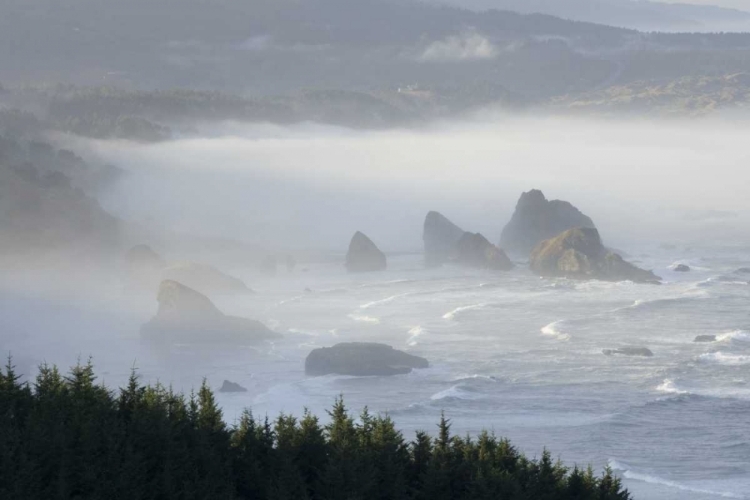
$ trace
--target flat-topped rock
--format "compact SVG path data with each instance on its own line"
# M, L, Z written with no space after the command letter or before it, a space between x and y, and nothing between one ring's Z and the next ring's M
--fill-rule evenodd
M478 233L473 233L465 232L456 246L457 254L456 261L461 264L473 267L480 268L504 271L511 270L514 266L503 250L489 242L485 237Z
M356 232L351 240L346 258L345 267L350 272L368 272L385 270L387 267L387 262L385 254L379 250L372 240L360 232Z
M218 392L223 393L238 393L247 392L247 389L236 383L226 380L224 380L222 385Z
M253 292L245 284L242 280L228 275L209 265L193 262L183 262L166 267L161 273L163 279L175 281L183 284L188 287L204 293L216 293L220 294L239 293L248 293Z
M169 343L180 342L217 344L228 343L242 345L253 344L282 337L277 333L272 331L260 322L249 319L225 315L204 295L176 281L166 280L160 284L157 298L159 306L156 316L142 327L141 332L144 338L155 341Z
M559 200L547 200L542 191L534 189L521 195L511 219L503 229L500 240L500 247L509 253L526 256L541 242L553 237L566 230L578 227L591 228L596 227L591 219L568 202Z
M715 335L699 335L695 337L694 342L697 343L711 343L717 341L717 336Z
M605 349L602 351L604 355L610 356L614 356L618 355L627 356L652 357L654 354L650 349L643 347L622 347L624 348L610 349Z
M427 214L424 224L423 235L425 258L426 265L431 267L440 265L450 260L455 257L457 244L461 239L465 232L441 214L432 210Z
M305 371L307 375L318 376L333 374L359 376L387 376L410 373L414 369L426 368L430 366L426 359L397 350L388 345L375 343L341 343L329 348L321 348L313 350L305 360Z
M530 259L530 269L543 277L565 277L575 279L595 279L609 281L623 281L627 280L639 283L660 283L660 278L650 271L643 270L627 262L618 255L603 246L598 231L592 228L576 228L568 230L553 238L540 243L532 252Z

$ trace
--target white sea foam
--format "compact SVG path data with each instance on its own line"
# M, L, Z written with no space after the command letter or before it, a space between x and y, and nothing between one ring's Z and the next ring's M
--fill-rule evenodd
M718 342L750 342L750 332L745 331L741 330L736 330L734 331L717 335L716 340Z
M470 305L456 308L443 315L443 319L452 320L458 315L466 311L479 309L483 308L488 304L482 303L478 304Z
M624 478L647 483L652 484L660 485L676 489L682 491L712 495L728 498L744 499L748 497L743 495L731 492L726 492L718 491L696 487L645 473L635 471L627 465L611 459L608 464L613 470L621 472Z
M373 324L380 324L380 319L376 317L369 316L363 315L352 314L348 315L348 317L353 320L359 322L361 322Z
M656 388L657 391L669 394L687 394L689 391L682 390L677 387L671 379L664 379L664 381L658 386Z
M454 386L434 394L429 398L433 401L436 401L448 399L475 400L481 398L481 395L466 390L459 385L454 385Z
M409 295L409 293L402 293L404 294L399 294L388 297L383 299L370 302L360 305L360 309L367 309L371 307L379 305L388 303L393 301L396 299Z
M407 331L410 336L407 342L407 346L414 346L418 344L419 337L420 337L427 331L421 326L416 326Z
M737 366L750 364L750 356L746 355L741 355L729 354L721 352L714 352L700 355L698 359L701 362L726 366Z
M289 333L314 337L318 337L320 334L317 332L295 328L291 328L287 330Z
M560 320L549 324L545 326L541 329L541 334L563 341L567 341L571 339L571 335L562 331L561 327L565 320Z

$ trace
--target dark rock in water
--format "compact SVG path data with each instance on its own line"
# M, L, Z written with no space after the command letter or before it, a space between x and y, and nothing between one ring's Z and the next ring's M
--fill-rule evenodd
M161 273L166 264L163 258L158 254L148 245L136 245L126 252L125 257L125 268L126 278L129 286L140 288L153 289L160 281Z
M165 280L160 285L157 298L159 305L157 315L142 327L141 332L145 339L169 343L180 342L218 344L224 343L241 344L252 344L281 337L278 333L272 331L258 321L225 315L217 309L208 297L175 281Z
M307 286L304 290L305 293L311 293L314 291L308 287Z
M743 267L736 270L735 273L740 274L750 274L750 268L744 267Z
M683 273L692 271L690 270L692 269L688 266L683 264L679 264L675 266L674 265L673 271L676 272L681 272Z
M694 342L699 343L709 343L714 342L718 339L716 335L700 335L695 337Z
M566 230L579 227L588 228L595 228L593 221L571 204L565 201L555 200L548 201L540 190L532 190L521 195L512 218L504 228L500 240L500 247L512 254L520 254L525 256L541 242L551 238Z
M346 258L345 266L349 272L365 272L385 270L387 266L386 257L368 237L360 232L354 234L350 243L348 252Z
M249 293L253 291L247 287L243 281L228 275L211 266L193 262L183 262L165 268L162 273L162 278L166 280L170 280L178 282L203 293L218 293L222 294L237 293Z
M425 262L427 266L437 266L446 262L455 256L456 246L464 234L464 231L438 212L432 211L427 214L424 224L423 236L425 257Z
M465 232L457 244L457 255L456 262L473 267L505 271L514 268L513 264L505 253L499 248L488 241L485 237L478 233L473 233Z
M238 384L227 380L224 380L223 384L219 390L220 393L235 393L246 392L248 390Z
M610 356L617 355L632 356L651 357L653 356L653 352L647 348L643 347L623 347L625 348L611 349L605 349L602 351L604 355Z
M307 375L318 376L333 374L360 376L386 376L409 373L414 369L426 368L430 366L426 359L396 350L387 345L374 343L341 343L329 348L321 348L313 350L305 360L305 371Z
M260 264L259 269L263 274L271 275L275 275L277 271L277 267L278 265L276 257L272 255L269 255L263 259Z
M566 231L552 239L540 243L533 251L530 258L530 266L533 271L544 277L566 277L574 279L596 279L608 281L621 281L628 280L639 283L659 283L660 278L651 272L639 268L625 261L618 255L608 250L603 246L597 230L592 228L574 228Z

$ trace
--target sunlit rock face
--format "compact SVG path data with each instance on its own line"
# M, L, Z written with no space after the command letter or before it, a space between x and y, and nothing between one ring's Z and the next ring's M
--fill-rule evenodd
M640 283L658 283L661 279L650 271L643 270L625 261L622 257L603 246L598 231L592 228L575 228L566 231L553 238L542 242L532 251L530 258L530 266L533 271L544 277L564 277L576 279L596 279L608 281L623 281L628 280Z
M208 297L186 286L171 280L165 280L160 285L157 298L159 305L157 315L141 328L142 335L149 340L168 343L181 342L218 344L227 343L242 345L252 344L281 337L278 333L272 331L260 322L249 319L225 315L217 308Z
M321 348L313 350L306 359L305 366L305 371L307 375L318 376L333 374L360 376L387 376L410 373L414 369L426 368L430 366L426 359L397 350L388 345L375 343L341 343L329 348Z
M428 267L438 266L447 262L455 256L457 244L464 234L464 230L457 226L448 219L438 212L432 211L427 214L424 224L423 236L425 257L425 262Z
M495 270L506 271L512 269L514 265L503 250L489 242L485 237L478 233L473 233L465 232L456 245L457 255L456 261L461 264L472 267Z
M345 263L346 269L350 272L368 272L385 270L387 267L387 262L385 254L365 235L358 231L353 237L350 243Z
M500 247L511 254L526 255L541 242L557 235L566 230L578 227L589 228L595 228L593 221L568 202L559 200L547 200L541 190L532 190L521 195L512 218L501 232Z

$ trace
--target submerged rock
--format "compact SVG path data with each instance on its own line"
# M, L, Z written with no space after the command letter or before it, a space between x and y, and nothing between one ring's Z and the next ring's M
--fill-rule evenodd
M248 293L253 292L245 284L242 280L228 275L211 266L194 262L185 262L173 265L164 269L162 273L162 278L166 280L170 280L178 282L204 293Z
M608 281L621 281L628 280L640 283L660 283L660 278L651 272L639 268L625 261L618 255L610 251L603 246L597 230L592 228L576 228L568 230L553 238L540 243L533 251L530 258L530 266L533 271L544 277L564 277L576 279L596 279Z
M473 267L504 271L512 269L514 266L506 254L499 248L488 241L485 237L478 233L473 233L465 232L457 244L457 255L456 262Z
M424 224L423 236L425 257L425 262L427 266L437 266L442 264L453 258L456 252L456 246L461 239L465 232L441 214L432 210L427 214Z
M238 384L227 380L224 380L222 385L218 392L223 393L237 393L246 392L248 390Z
M263 324L254 320L226 315L219 311L208 297L176 281L166 280L160 284L157 298L159 305L157 315L142 327L141 332L145 339L163 342L189 342L215 344L226 343L241 344L251 344L279 338L279 334L270 330Z
M313 350L305 360L305 371L307 375L318 376L333 374L359 376L386 376L409 373L414 369L426 368L430 366L426 359L393 349L391 346L375 343L341 343L329 348L321 348Z
M674 265L673 271L676 272L681 272L683 273L692 271L690 270L692 269L688 266L683 264L679 264L675 266Z
M700 335L695 337L694 342L699 343L709 343L714 342L718 339L716 335Z
M740 274L750 274L750 268L746 267L743 267L736 270L735 273Z
M625 348L611 349L605 349L602 351L604 355L610 356L617 355L632 356L651 357L654 355L652 351L647 348L643 347L623 347Z
M521 195L511 219L503 229L500 240L500 247L512 254L520 254L525 256L541 242L553 237L566 230L579 227L588 228L595 228L593 221L568 202L559 200L547 200L541 191L534 189Z
M367 236L360 232L356 232L352 238L346 258L345 266L349 272L365 272L385 270L387 266L386 256Z

